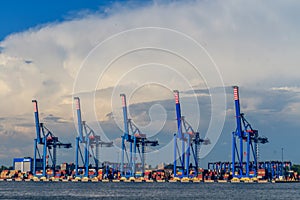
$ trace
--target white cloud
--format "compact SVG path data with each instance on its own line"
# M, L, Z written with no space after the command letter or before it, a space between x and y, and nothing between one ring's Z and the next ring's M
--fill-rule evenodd
M287 86L284 86L280 87L272 87L271 89L275 91L280 91L284 92L284 91L288 92L299 93L300 92L300 88L298 87L291 87Z
M7 84L2 80L0 80L0 91L1 91L0 95L2 96L6 96L11 90Z

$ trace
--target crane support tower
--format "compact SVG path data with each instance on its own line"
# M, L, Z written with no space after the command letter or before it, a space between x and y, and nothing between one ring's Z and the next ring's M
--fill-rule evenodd
M89 175L89 168L92 163L90 160L90 155L94 161L94 167L96 172L96 176L98 175L99 163L99 148L102 147L111 147L113 146L113 142L108 142L102 141L100 136L96 134L92 128L88 126L86 122L82 121L81 112L80 98L78 97L74 97L76 109L77 116L78 130L78 135L76 138L76 149L75 172L75 176L80 176L79 171L79 154L83 165L84 171L83 177L88 177ZM82 151L82 147L84 150L84 156L82 152Z
M185 119L181 114L181 110L179 96L179 90L174 90L175 103L176 107L177 129L177 133L174 134L174 161L173 166L174 176L187 177L189 176L190 166L190 157L192 152L194 163L195 172L196 177L198 174L200 163L200 147L201 143L205 144L205 145L210 143L208 139L200 139L200 132L195 132L192 127ZM180 164L181 165L177 166L177 153L179 156L179 160ZM181 152L180 150L177 140L181 141ZM182 170L179 176L177 172L177 168Z
M72 148L71 143L62 143L47 127L46 128L42 122L41 124L39 118L38 105L37 100L32 100L34 107L35 126L36 130L36 137L34 140L34 145L33 174L37 176L37 169L38 161L42 161L42 176L45 177L46 175L46 171L48 167L48 159L49 157L52 163L51 169L53 170L53 175L54 177L55 173L57 158L57 147L60 148ZM42 156L41 154L38 146L42 146Z
M252 177L257 175L258 163L258 143L264 144L268 142L268 138L264 137L259 137L258 130L254 130L250 124L245 118L243 113L240 112L239 90L239 86L233 86L233 89L235 106L236 130L232 134L232 172L234 177ZM244 147L246 147L245 152L244 151ZM244 153L246 158L244 160ZM252 155L252 161L250 160ZM237 162L235 161L237 157Z
M120 169L121 173L121 176L130 177L135 177L136 175L136 170L137 152L137 150L140 158L140 160L142 165L141 168L142 174L141 172L142 177L144 176L145 168L145 147L148 146L157 146L159 141L155 140L149 140L147 139L145 134L141 133L141 132L131 119L128 118L127 104L126 99L126 95L124 94L120 94L120 95L122 102L123 115L124 127L124 133L122 137L122 142L121 165ZM129 143L129 157L127 150L125 141ZM127 162L127 167L125 167L125 156L126 154Z

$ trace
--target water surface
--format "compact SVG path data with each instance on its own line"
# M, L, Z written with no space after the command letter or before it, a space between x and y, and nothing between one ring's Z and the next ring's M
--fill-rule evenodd
M277 184L267 183L262 184L256 183L174 183L100 183L63 182L0 182L0 198L3 199L152 199L150 200L159 199L253 199L300 199L300 183L275 183Z

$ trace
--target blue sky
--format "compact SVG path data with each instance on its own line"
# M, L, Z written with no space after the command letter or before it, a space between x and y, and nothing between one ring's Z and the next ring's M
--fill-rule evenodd
M127 93L130 106L130 116L144 132L159 140L161 144L159 154L148 155L148 162L156 164L163 161L171 162L172 146L170 142L176 127L172 90L177 89L181 92L183 114L190 123L206 137L212 141L212 145L203 147L203 168L208 161L230 160L231 152L231 133L235 128L232 85L240 85L242 110L254 128L258 129L260 134L268 137L270 142L261 148L261 159L276 160L281 158L281 147L285 152L285 158L300 164L298 153L298 138L300 107L300 83L299 52L300 40L299 11L300 5L298 1L279 2L265 1L166 1L89 1L81 0L70 3L56 1L1 1L0 16L0 98L5 100L0 102L0 162L10 166L13 157L32 156L33 148L34 129L31 99L39 100L41 120L59 137L74 144L77 133L72 99L73 95L79 96L82 102L83 116L103 138L113 140L118 146L122 132L122 117L119 93ZM62 151L59 157L69 162L74 161L74 149L68 152ZM104 150L103 160L116 159L118 150Z
M70 1L48 0L43 1L35 0L29 0L25 1L21 0L1 0L0 15L0 26L2 27L0 31L0 40L4 39L8 35L12 33L17 32L24 31L30 28L46 23L61 22L67 19L70 19L74 17L78 17L80 14L84 14L98 12L105 15L105 13L112 5L117 4L126 4L132 7L145 4L151 1L142 1L110 0L74 0Z

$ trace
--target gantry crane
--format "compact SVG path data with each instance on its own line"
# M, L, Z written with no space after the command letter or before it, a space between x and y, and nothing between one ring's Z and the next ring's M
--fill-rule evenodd
M196 175L198 174L200 159L200 147L201 143L205 144L205 145L210 143L211 142L207 139L202 139L200 138L200 134L199 132L195 132L190 124L185 120L184 116L181 115L181 110L179 96L179 92L178 90L174 90L174 94L176 107L177 127L177 133L174 134L174 167L173 165L174 176L178 176L177 171L177 152L179 155L180 167L183 173L179 176L181 177L188 177L189 175L190 163L190 159L191 149L193 155L195 166ZM181 152L177 142L177 140L181 141ZM184 127L184 132L183 130Z
M59 141L58 137L55 136L49 129L45 127L43 123L40 123L39 118L38 107L37 100L32 100L34 107L35 124L36 128L36 137L34 140L34 156L33 171L34 175L36 175L37 167L38 160L42 160L42 169L43 171L42 176L46 176L47 162L47 158L48 158L47 154L48 152L52 164L51 168L53 169L53 175L55 175L55 171L57 158L57 147L60 148L72 148L71 143L63 143ZM43 146L43 153L41 156L39 149L39 145Z
M78 123L78 135L76 138L76 146L75 175L79 177L79 154L84 167L84 177L88 177L89 168L91 164L90 159L90 155L93 158L95 166L96 176L98 175L99 163L99 147L111 147L113 146L113 142L108 142L102 141L100 136L95 134L94 130L90 127L89 127L85 121L82 121L81 112L80 98L78 97L74 97L76 107ZM84 148L84 158L81 149L81 144L83 144ZM94 148L95 146L95 150L94 152Z
M258 143L264 144L268 142L268 138L264 137L259 137L258 130L254 130L250 124L245 118L243 113L240 112L239 91L239 86L233 86L235 106L236 116L236 125L237 125L236 129L232 134L232 170L233 176L241 178L242 177L250 177L250 170L254 172L251 176L257 176L258 161L257 163L258 155ZM246 161L244 163L244 144L245 142L246 149L245 153L246 157ZM238 170L238 175L234 175L237 168ZM239 140L239 151L238 149L237 140ZM253 161L249 161L252 154ZM236 164L236 157L238 158L238 162Z
M121 165L121 175L124 176L131 177L135 177L136 173L136 169L137 151L138 149L138 153L139 153L142 166L142 176L144 176L145 166L145 147L148 146L155 146L159 145L157 140L153 140L153 141L147 139L145 134L142 134L140 130L138 128L132 121L132 120L128 118L127 108L126 95L124 94L120 94L122 101L123 112L124 128L124 133L122 137L122 144ZM127 174L127 173L124 166L125 155L126 153L127 162L130 169L129 170L129 174ZM129 143L130 152L129 157L127 151L126 147L125 142Z

